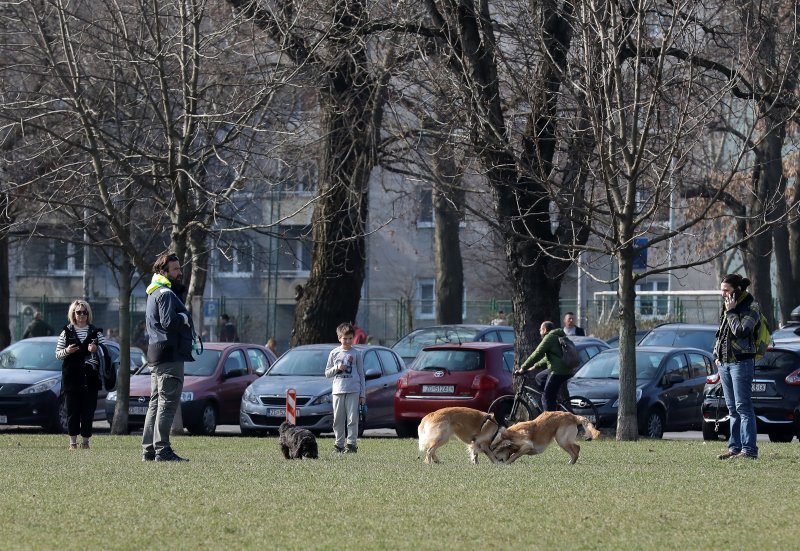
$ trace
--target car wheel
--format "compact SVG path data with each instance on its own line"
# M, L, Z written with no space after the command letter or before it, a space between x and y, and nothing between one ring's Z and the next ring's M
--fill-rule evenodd
M395 428L398 438L416 438L418 435L418 430L419 422L415 421L398 421Z
M659 410L653 409L648 412L645 428L643 435L649 438L660 439L663 437L665 422L664 414Z
M44 427L49 432L66 434L68 431L68 426L67 417L65 396L61 395L60 397L56 415L49 424Z
M720 440L718 439L725 434L720 423L719 431L715 431L714 424L715 423L703 422L702 427L703 440L708 441L713 441Z
M215 432L217 424L217 415L215 406L211 403L207 403L203 408L201 415L200 422L191 429L192 434L207 435L213 435Z
M772 428L768 433L769 439L772 442L783 443L787 443L792 441L794 437L794 433L791 427Z

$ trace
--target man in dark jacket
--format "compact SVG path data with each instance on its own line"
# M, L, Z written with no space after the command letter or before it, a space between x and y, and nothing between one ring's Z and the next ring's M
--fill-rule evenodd
M37 311L34 315L32 321L26 329L22 337L24 339L32 337L47 336L53 335L53 329L42 318L42 313Z
M225 342L234 343L240 341L237 329L234 323L230 321L230 317L224 313L220 315L220 322L221 326L220 333L220 342Z
M144 461L187 461L172 450L169 438L174 417L180 402L184 376L184 362L193 360L192 353L193 331L191 316L179 296L185 287L180 282L182 273L180 260L173 254L165 254L157 258L153 267L154 273L151 284L147 287L146 324L148 339L147 357L151 372L151 396L143 430L142 444Z
M543 411L557 411L557 396L562 384L572 376L571 369L565 365L562 358L563 354L559 339L566 335L562 329L556 327L552 321L544 321L540 327L540 334L542 340L535 350L522 364L516 374L523 374L533 369L546 368L541 374L541 378L537 374L537 380L543 388L542 401Z

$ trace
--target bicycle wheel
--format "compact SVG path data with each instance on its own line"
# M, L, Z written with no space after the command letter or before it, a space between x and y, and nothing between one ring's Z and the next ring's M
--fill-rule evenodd
M518 422L531 420L538 416L538 411L534 412L528 403L524 400L515 400L515 396L510 395L497 398L490 406L488 412L493 413L497 422L501 425L507 427Z
M600 420L599 412L595 404L588 398L581 396L571 396L568 401L560 401L559 404L563 410L578 415L588 418L591 423L597 427Z

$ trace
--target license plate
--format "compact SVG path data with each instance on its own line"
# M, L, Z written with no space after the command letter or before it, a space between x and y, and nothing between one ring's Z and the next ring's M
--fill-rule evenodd
M767 387L766 383L752 383L752 392L765 392Z
M452 394L454 391L454 385L422 385L422 392L426 393L435 394Z
M3 415L0 415L0 424L7 424L8 420L7 421L7 416Z
M146 415L148 408L149 407L143 406L132 406L130 407L129 408L129 415Z
M286 413L286 412L285 408L272 408L267 410L267 416L270 417L285 417Z

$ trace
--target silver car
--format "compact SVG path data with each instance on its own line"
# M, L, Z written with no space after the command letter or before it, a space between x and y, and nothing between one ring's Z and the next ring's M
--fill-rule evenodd
M316 434L332 431L332 380L325 377L324 373L329 353L339 344L317 344L296 347L284 353L265 375L248 386L242 398L240 410L240 427L243 435L275 432L285 419L286 391L293 387L296 392L296 425L309 429ZM397 381L406 369L402 360L392 349L380 346L356 345L352 348L363 352L366 383L367 405L366 426L360 426L358 430L378 428L395 428L393 405Z

